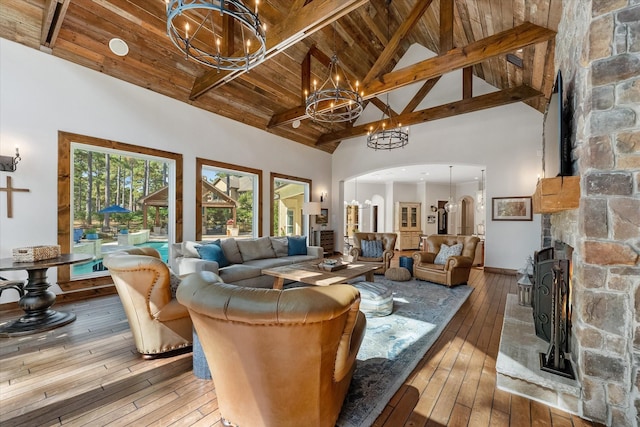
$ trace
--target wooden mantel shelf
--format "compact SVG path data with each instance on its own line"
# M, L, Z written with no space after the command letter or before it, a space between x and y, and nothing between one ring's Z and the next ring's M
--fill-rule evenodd
M579 207L580 191L580 176L563 176L565 177L546 178L540 179L538 183L532 200L533 204L533 213L540 214L560 212L561 211L575 209Z

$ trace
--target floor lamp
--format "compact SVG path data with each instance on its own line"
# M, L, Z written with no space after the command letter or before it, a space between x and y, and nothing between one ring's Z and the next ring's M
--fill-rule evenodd
M312 238L313 234L313 228L311 225L311 217L312 215L316 216L321 214L321 202L304 202L302 210L304 215L308 215L309 233L309 246L315 245L314 239Z

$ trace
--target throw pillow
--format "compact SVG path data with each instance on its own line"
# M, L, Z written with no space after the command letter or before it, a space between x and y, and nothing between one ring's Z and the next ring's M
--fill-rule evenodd
M270 237L273 249L275 250L277 257L283 257L288 256L288 240L286 236L280 237Z
M201 259L209 261L213 261L217 262L220 268L227 267L230 263L226 258L222 249L220 245L220 239L211 244L196 246L196 250L197 250L199 254Z
M292 236L287 236L288 242L288 256L301 255L307 255L307 251L306 238L305 236L296 237Z
M196 247L200 245L205 245L209 243L207 242L184 241L183 243L182 241L182 257L198 258L199 254L196 248Z
M442 244L439 252L434 260L434 264L445 264L449 256L460 256L464 245L460 244L456 244L451 246L445 245L447 244Z
M236 241L244 262L259 259L276 258L276 254L271 244L269 237L263 237L255 239L241 239Z
M181 281L180 277L175 274L172 270L169 270L170 276L170 290L172 298L175 298L177 289Z
M236 241L234 238L228 238L223 240L222 240L220 245L222 248L226 258L232 264L239 264L244 263Z
M383 248L381 240L362 240L361 243L362 257L367 258L379 258L383 256Z

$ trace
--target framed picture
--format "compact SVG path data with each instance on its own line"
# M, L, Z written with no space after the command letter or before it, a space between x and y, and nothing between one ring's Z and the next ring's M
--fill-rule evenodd
M321 213L320 214L316 216L316 224L325 224L325 226L328 222L328 209L321 209Z
M527 196L525 197L500 197L492 198L492 221L532 221L532 197Z
M431 215L430 215L428 216L427 217L427 223L430 224L435 224L436 220L435 222L435 216Z

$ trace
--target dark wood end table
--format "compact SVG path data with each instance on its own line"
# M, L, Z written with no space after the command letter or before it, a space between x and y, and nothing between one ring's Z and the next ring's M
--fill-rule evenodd
M49 330L65 325L74 321L76 317L74 313L58 312L49 308L55 303L56 295L48 289L50 285L47 281L47 269L63 265L87 263L92 260L94 256L82 254L62 254L58 257L34 262L16 262L11 258L0 259L0 271L21 270L26 270L28 274L28 280L25 288L26 294L21 297L18 304L25 311L25 315L5 325L0 328L0 337L9 337L27 335Z

